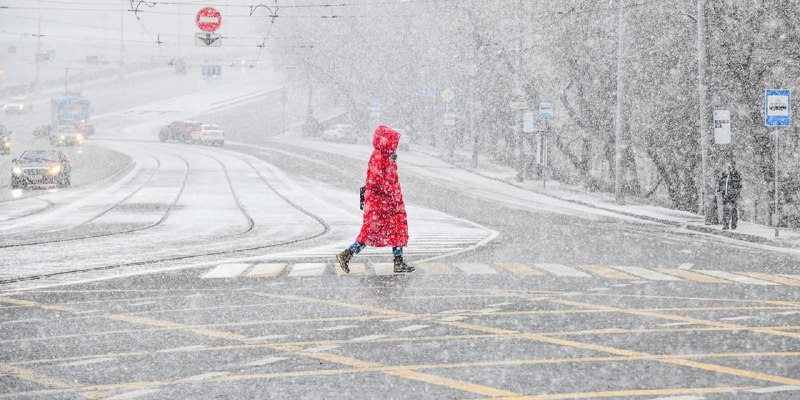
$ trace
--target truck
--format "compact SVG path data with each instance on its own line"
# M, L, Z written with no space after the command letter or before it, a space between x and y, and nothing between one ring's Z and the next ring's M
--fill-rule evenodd
M90 99L81 95L69 94L57 96L52 98L50 104L50 124L36 129L34 135L41 138L47 138L54 144L74 144L79 143L95 133L95 128L90 122L90 115L92 111ZM74 129L66 129L67 126L76 128ZM66 135L70 135L75 137L66 137Z

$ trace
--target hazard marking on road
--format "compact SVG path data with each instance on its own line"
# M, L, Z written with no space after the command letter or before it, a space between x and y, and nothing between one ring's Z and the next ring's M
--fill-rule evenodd
M638 277L643 278L650 280L661 281L678 281L682 279L676 277L664 274L647 269L639 267L621 266L613 266L613 268Z

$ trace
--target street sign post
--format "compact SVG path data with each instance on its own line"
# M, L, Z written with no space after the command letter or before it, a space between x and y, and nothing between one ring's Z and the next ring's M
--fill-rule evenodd
M217 30L221 24L221 15L218 10L212 7L207 7L202 9L197 13L196 18L196 22L201 31L206 32L213 32Z
M791 89L767 89L765 92L765 125L768 127L791 127ZM775 237L779 237L779 229L778 227L780 211L778 186L778 161L779 151L778 144L780 136L779 130L775 129L774 147L775 151L774 156L774 202L773 223L775 231Z
M714 138L716 144L731 144L731 129L730 112L727 110L716 110L713 112L714 128Z
M547 100L541 100L539 107L539 116L538 116L540 120L548 121L553 119L553 106L551 101Z
M523 133L532 133L535 131L534 124L534 113L530 111L527 111L523 113L523 125L522 129Z

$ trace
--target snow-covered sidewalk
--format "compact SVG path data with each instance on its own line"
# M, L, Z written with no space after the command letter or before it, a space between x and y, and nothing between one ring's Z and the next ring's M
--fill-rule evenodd
M429 147L415 147L414 152L423 153L484 177L497 180L513 186L557 199L636 218L683 227L690 230L719 235L745 241L775 245L783 247L800 248L800 230L781 228L777 238L773 227L740 220L736 230L723 230L721 225L706 225L702 215L641 203L628 199L624 205L617 204L612 193L592 192L577 186L566 185L556 181L526 180L520 183L517 179L518 171L481 156L477 169L472 164L471 155L457 152L451 156L442 150Z

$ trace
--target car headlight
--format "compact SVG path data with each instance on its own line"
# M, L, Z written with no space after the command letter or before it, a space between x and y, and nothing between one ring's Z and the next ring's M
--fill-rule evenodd
M61 172L62 168L60 165L53 165L55 166L51 166L48 172L49 175L57 175Z
M79 141L83 141L84 139L83 135L81 134L77 134L76 136L76 140Z
M66 138L64 135L60 135L60 139L63 140Z
M20 167L13 167L12 172L16 175L21 175L22 173L22 171Z

